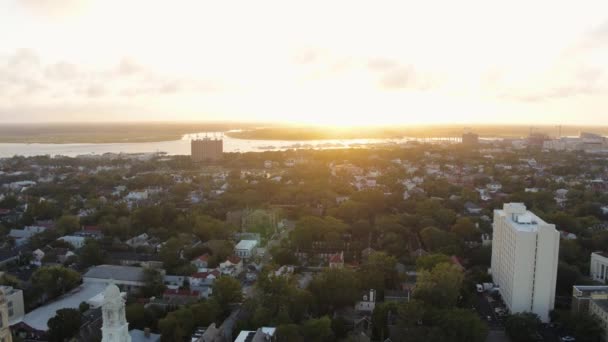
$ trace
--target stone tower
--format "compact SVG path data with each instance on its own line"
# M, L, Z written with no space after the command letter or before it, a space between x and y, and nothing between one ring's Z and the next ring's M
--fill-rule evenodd
M0 342L12 342L12 337L9 324L8 317L8 308L4 294L0 288Z
M103 322L102 329L102 342L130 342L131 340L128 329L128 322L126 321L125 310L125 304L118 287L114 284L109 284L104 292L104 298L102 306L102 318Z

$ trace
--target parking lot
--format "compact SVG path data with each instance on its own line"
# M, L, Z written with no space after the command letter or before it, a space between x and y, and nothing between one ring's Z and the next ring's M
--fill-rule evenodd
M477 299L475 305L476 310L480 316L488 325L491 331L504 331L504 320L508 312L508 310L498 295L493 295L486 291L486 292L476 294ZM550 325L544 324L540 330L538 336L538 341L551 342L561 342L558 334ZM491 333L488 338L488 341L499 341L507 337L501 334L499 339L497 334Z

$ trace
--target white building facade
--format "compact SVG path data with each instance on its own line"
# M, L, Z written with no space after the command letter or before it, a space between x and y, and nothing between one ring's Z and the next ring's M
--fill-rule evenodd
M239 258L248 259L254 256L255 256L255 249L259 243L255 240L241 240L235 247L235 255L239 257Z
M600 252L594 252L591 254L590 271L590 275L593 280L605 283L608 276L608 255L604 253Z
M12 336L9 324L8 311L8 307L5 296L4 297L4 293L0 288L0 342L12 342Z
M525 312L532 312L537 314L543 322L549 322L549 313L554 307L560 235L553 224L548 224L527 209L523 203L505 203L502 210L494 210L491 268L494 283L500 287L500 292L505 303L512 313Z

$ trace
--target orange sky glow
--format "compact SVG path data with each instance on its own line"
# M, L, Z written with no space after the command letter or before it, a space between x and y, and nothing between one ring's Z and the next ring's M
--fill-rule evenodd
M472 1L316 1L231 1L7 0L0 7L0 122L81 121L260 121L344 126L402 124L470 123L608 124L608 1L575 1Z

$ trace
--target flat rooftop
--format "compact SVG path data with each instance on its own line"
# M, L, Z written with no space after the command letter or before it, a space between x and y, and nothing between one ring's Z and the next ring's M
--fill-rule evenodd
M505 203L502 209L498 209L494 211L498 212L500 215L504 216L511 225L514 228L521 231L536 232L540 226L548 225L548 223L543 220L535 214L527 209L523 203Z
M251 249L257 246L258 242L255 240L241 240L235 247L235 249Z
M83 276L83 278L92 278L109 280L141 282L144 278L144 268L140 267L129 266L107 265L100 265L90 268Z
M31 327L38 330L47 331L48 329L47 323L49 319L55 316L57 310L65 308L78 308L81 302L89 300L91 298L96 296L104 291L106 285L99 283L85 283L66 294L65 294L54 301L38 308L28 313L23 317L22 321Z
M601 308L604 312L608 312L608 299L592 299L593 302Z
M581 293L579 296L589 296L593 293L608 293L608 285L574 285L573 288Z

